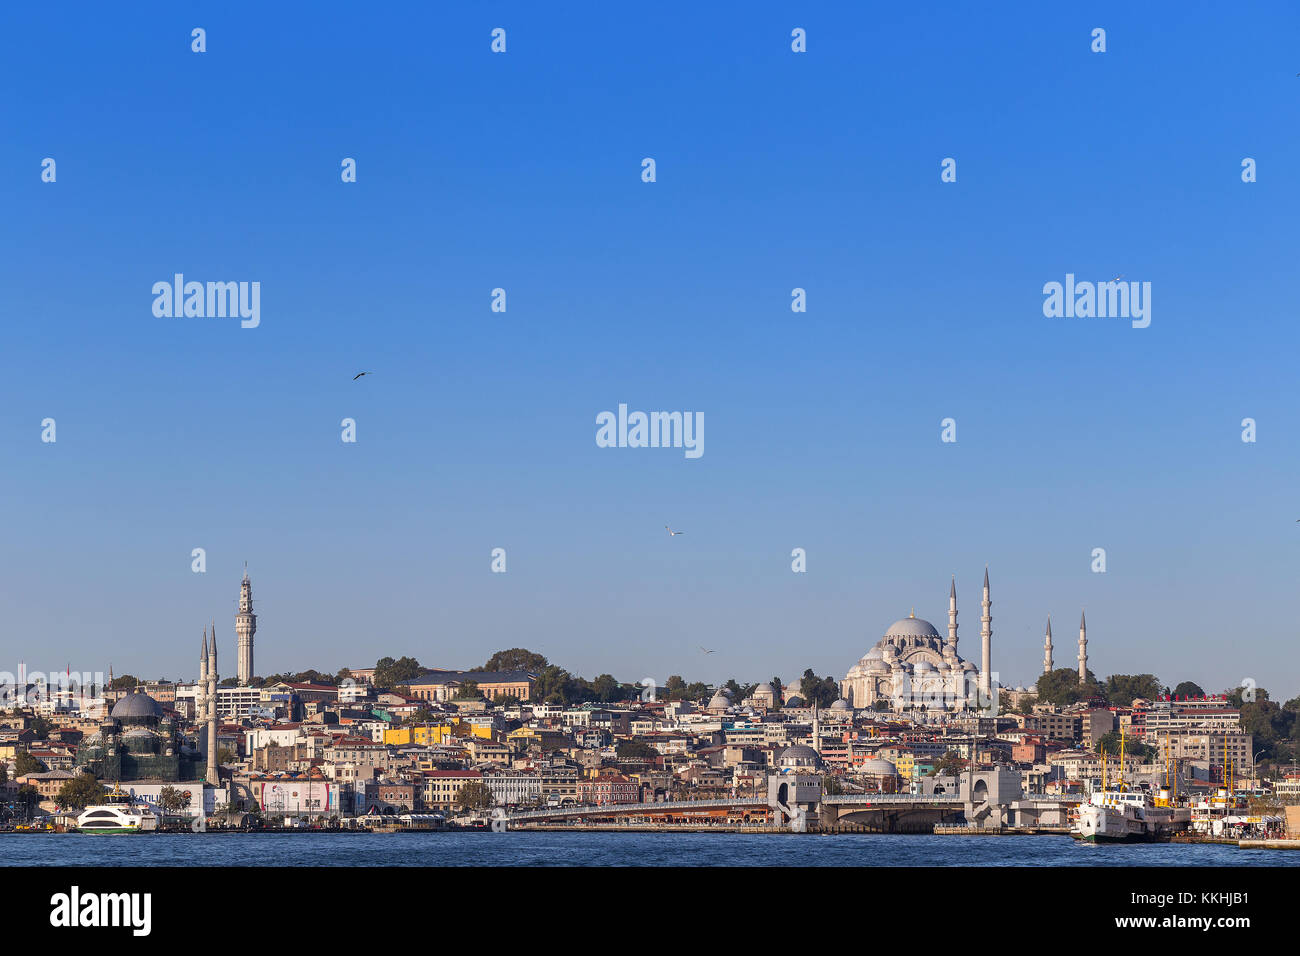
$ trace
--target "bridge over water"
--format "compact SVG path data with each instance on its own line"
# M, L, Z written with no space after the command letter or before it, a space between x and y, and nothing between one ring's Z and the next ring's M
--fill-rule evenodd
M494 813L505 825L572 821L641 818L659 822L684 822L691 819L748 823L754 811L765 811L754 816L776 823L792 822L801 811L808 824L823 828L847 826L882 832L932 832L935 825L1059 824L1065 820L1068 808L1078 800L1032 797L1018 793L1003 803L971 802L963 793L910 794L822 794L819 779L815 789L795 799L775 786L768 796L573 806Z

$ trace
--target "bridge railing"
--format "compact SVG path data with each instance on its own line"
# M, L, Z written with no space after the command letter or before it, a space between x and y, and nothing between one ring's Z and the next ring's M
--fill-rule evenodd
M726 799L590 805L513 812L505 814L508 820L522 820L564 816L602 815L610 813L659 812L665 811L767 806L767 798L760 797Z
M823 797L822 802L830 806L878 804L959 804L963 802L961 796L948 794L928 795L896 794L872 794L868 795L830 795Z

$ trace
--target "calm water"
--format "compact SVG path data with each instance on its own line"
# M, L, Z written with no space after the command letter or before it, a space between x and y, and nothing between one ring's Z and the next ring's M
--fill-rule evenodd
M934 836L579 833L573 832L465 832L386 834L171 834L116 836L66 834L0 835L0 861L3 865L170 866L217 865L368 866L613 865L654 866L795 865L844 866L940 866L959 865L1032 866L1157 865L1300 866L1300 851L1241 850L1233 846L1203 845L1089 846L1063 836L981 837Z

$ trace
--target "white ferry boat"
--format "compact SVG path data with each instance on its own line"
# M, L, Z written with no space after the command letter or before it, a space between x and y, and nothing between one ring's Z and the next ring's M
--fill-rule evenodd
M88 807L77 816L76 828L78 832L92 834L122 834L157 830L159 817L147 807L133 805L129 796L116 790L105 797L105 803Z
M1077 836L1086 842L1150 842L1167 837L1174 816L1169 809L1156 807L1149 794L1143 791L1106 790L1094 792L1087 803L1081 805L1078 812Z

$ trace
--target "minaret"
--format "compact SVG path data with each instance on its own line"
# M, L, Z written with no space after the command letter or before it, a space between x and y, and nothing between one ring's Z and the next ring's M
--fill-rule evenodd
M981 627L982 653L982 665L979 681L979 685L982 696L986 698L991 697L991 602L987 567L986 565L983 588Z
M1079 635L1078 650L1079 681L1081 685L1085 684L1087 679L1086 622L1085 615L1081 611L1081 619Z
M247 686L254 675L253 654L256 625L256 616L253 612L250 581L246 565L240 591L239 610L236 617L235 627L237 638L237 676L240 686Z
M217 739L217 696L218 666L217 643L215 639L215 620L212 626L213 635L207 671L208 686L207 733L207 764L205 776L206 782L213 786L217 786L219 782L217 763L218 744Z
M1053 669L1053 659L1052 636L1050 614L1047 620L1045 644L1045 652L1043 673L1048 675Z
M813 749L820 757L820 733L819 710L818 705L814 699L813 712L813 723L812 727L813 741Z
M950 599L948 615L949 619L948 626L948 645L956 650L958 641L957 632L957 618L958 614L957 609L957 602L955 590L955 576L954 574L950 589Z
M195 698L195 722L201 724L206 718L207 671L209 651L207 626L205 624L203 632L203 640L200 661L200 669Z

